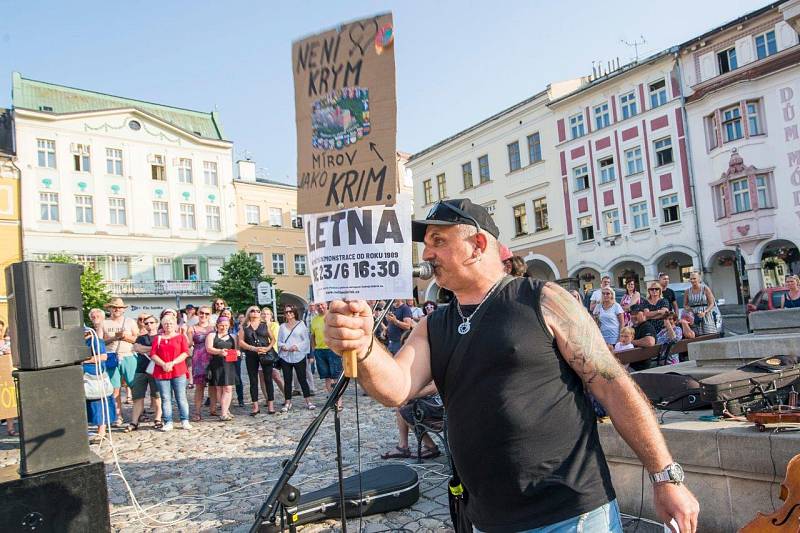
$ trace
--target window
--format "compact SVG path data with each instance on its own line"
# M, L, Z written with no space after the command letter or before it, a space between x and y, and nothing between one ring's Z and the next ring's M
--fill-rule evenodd
M596 129L601 129L610 125L610 121L609 106L607 102L594 108L594 113Z
M490 171L489 166L488 155L485 155L478 158L479 170L479 175L480 183L482 184L490 181Z
M722 122L723 126L724 142L728 142L743 138L741 114L739 106L738 104L722 111Z
M274 274L279 275L284 274L285 270L285 263L284 254L276 253L272 253L272 269Z
M612 209L603 213L603 217L605 228L605 235L610 236L618 235L621 233L619 215L618 209Z
M634 175L643 172L643 167L641 147L637 145L637 147L626 150L625 154L627 171L627 175Z
M637 107L637 103L634 90L630 92L620 96L620 104L623 120L634 116L638 114Z
M432 184L431 179L428 179L423 182L424 201L426 205L433 203L432 196Z
M667 101L667 93L665 79L662 79L649 84L649 91L651 108L655 108L665 104Z
M291 227L295 229L302 229L303 227L302 217L298 216L297 209L290 209L290 215Z
M108 256L107 260L109 277L113 281L118 281L130 279L130 257L124 256Z
M709 150L716 148L719 144L719 128L716 113L713 113L705 117L705 129L707 145Z
M578 225L580 229L580 238L581 242L584 242L594 240L594 232L592 216L588 215L583 217L578 218Z
M126 225L126 212L125 199L117 197L109 197L109 224L114 225Z
M533 201L534 218L535 226L535 231L541 231L549 229L548 211L546 198L540 198Z
M729 72L736 69L738 67L735 48L731 48L717 53L718 66L719 68L719 73L722 74Z
M672 194L660 198L660 203L662 211L662 219L664 224L676 222L680 219L679 215L678 194Z
M246 205L245 210L246 219L246 223L252 225L256 225L260 223L260 210L259 206L253 205Z
M775 31L773 30L755 37L756 50L758 59L762 59L771 55L777 53L777 49Z
M673 156L672 151L671 140L670 136L665 138L654 141L654 148L656 160L656 166L658 167L673 163Z
M270 226L281 227L283 222L282 217L282 208L270 207L268 211L269 215L269 222Z
M750 136L760 135L763 134L760 124L760 108L759 101L746 101L746 108L748 128L748 132Z
M55 140L37 139L37 150L38 166L45 168L56 168Z
M608 183L616 179L615 173L615 169L613 157L605 157L607 158L599 159L598 163L600 170L600 183Z
M473 187L473 182L471 161L466 163L462 164L462 169L463 183L464 189L469 189Z
M262 253L254 253L252 252L248 254L248 255L261 265L262 265L263 268L264 261Z
M732 196L731 200L734 213L738 213L752 210L751 209L749 182L747 178L742 178L730 182Z
M193 183L192 168L192 160L187 158L180 158L178 164L178 178L180 183L185 183L189 184Z
M440 174L436 176L437 187L437 191L439 200L447 198L446 187L446 183L445 174Z
M297 275L306 275L306 255L294 254L294 270Z
M92 196L86 195L75 195L76 223L93 224L93 201Z
M153 155L151 161L151 176L152 180L162 181L166 180L164 157L163 155Z
M542 153L540 136L539 132L537 132L532 134L527 137L529 156L529 163L532 164L542 160Z
M172 262L171 258L167 257L154 257L154 280L171 280L173 275L172 266Z
M630 205L630 210L633 227L633 230L637 230L644 229L649 227L649 219L646 202L641 202Z
M583 165L573 169L573 173L574 177L576 191L584 190L589 188L589 184L588 165Z
M525 204L521 204L513 207L513 212L515 228L515 236L527 235L527 218Z
M208 231L220 232L221 228L220 211L219 206L210 205L206 205L206 227Z
M205 185L217 187L218 185L217 163L210 161L203 161L204 173L204 181Z
M59 197L58 193L44 192L40 194L40 221L59 221Z
M574 139L582 136L585 134L584 127L584 116L582 112L577 114L569 117L569 121L571 134L573 140Z
M180 203L180 215L181 229L188 229L193 230L196 228L195 217L195 206L192 204Z
M74 170L78 172L91 172L90 155L90 145L76 144L73 152Z
M771 196L769 192L769 175L757 175L755 179L757 199L759 208L768 208L772 207Z
M106 148L106 162L107 164L106 173L110 175L116 175L121 176L123 175L122 158L122 149Z
M168 203L163 201L153 201L153 210L154 220L153 225L157 228L169 228L169 218Z
M519 146L519 142L516 141L507 145L509 161L509 167L510 171L514 171L521 168L521 162Z

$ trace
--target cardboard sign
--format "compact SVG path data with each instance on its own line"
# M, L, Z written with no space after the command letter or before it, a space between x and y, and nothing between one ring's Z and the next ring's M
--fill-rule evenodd
M308 248L315 302L331 301L337 299L362 299L411 298L412 292L411 197L403 194L398 202L392 207L379 206L303 216Z
M397 191L395 66L392 17L390 13L345 24L335 29L294 42L292 48L292 64L295 88L297 147L298 212L302 214L319 213L370 205L395 205Z
M12 374L13 367L12 364L12 357L9 353L5 355L0 355L0 419L13 418L18 417L15 386Z

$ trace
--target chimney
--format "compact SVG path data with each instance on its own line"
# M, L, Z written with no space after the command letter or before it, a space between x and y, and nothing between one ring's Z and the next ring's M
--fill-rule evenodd
M251 182L256 182L256 165L254 161L247 159L245 160L240 160L236 162L237 167L238 179L242 181Z

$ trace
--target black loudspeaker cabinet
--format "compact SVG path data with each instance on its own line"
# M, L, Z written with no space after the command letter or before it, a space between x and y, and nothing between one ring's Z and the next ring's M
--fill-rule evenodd
M88 462L90 455L87 434L87 420L82 365L71 366L32 371L17 371L13 373L16 383L19 417L20 439L20 474L27 475Z
M0 528L3 532L72 533L85 533L106 532L111 530L105 464L93 453L90 462L30 476L20 476L13 465L0 470Z
M13 360L16 367L23 370L32 370L72 364L85 358L86 350L83 337L83 319L80 280L83 269L81 265L46 262L24 261L8 266L5 271L8 294L9 314Z

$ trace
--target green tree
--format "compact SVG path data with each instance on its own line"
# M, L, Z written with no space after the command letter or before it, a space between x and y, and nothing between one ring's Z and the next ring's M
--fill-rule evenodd
M90 266L84 264L84 270L80 280L83 305L84 322L88 324L89 320L88 313L93 308L102 308L111 299L111 294L107 291L103 282L103 275ZM61 263L79 264L75 257L64 253L58 253L56 254L50 254L45 261Z
M212 291L213 298L221 298L225 300L235 314L244 312L248 306L255 304L255 292L251 285L252 280L272 282L273 278L265 275L261 264L254 258L244 251L239 251L229 257L219 269L220 279L215 282Z

